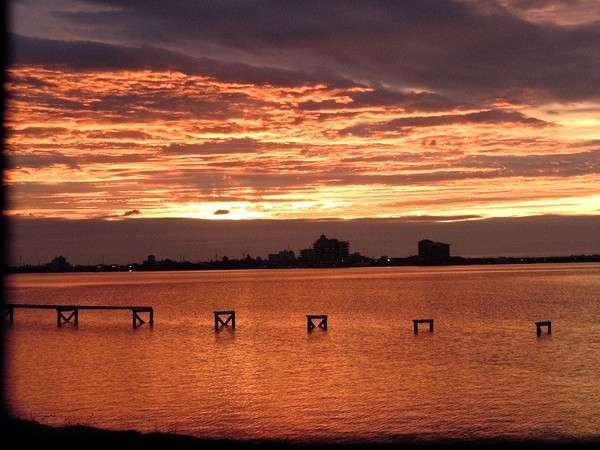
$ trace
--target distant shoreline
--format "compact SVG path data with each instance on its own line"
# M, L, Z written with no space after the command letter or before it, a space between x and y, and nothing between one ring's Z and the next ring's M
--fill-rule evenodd
M194 263L186 261L180 262L168 260L158 261L154 264L138 263L118 264L77 265L61 268L54 268L47 265L35 265L9 266L4 273L67 273L90 272L138 272L161 271L188 271L263 269L302 269L311 268L316 269L386 267L441 267L448 266L534 264L581 263L600 262L600 255L572 255L570 256L535 257L493 257L483 258L451 257L447 259L425 259L415 256L400 258L388 258L370 259L366 262L342 264L315 263L311 264L296 263L292 264L275 264L263 259L231 259Z
M192 436L160 432L144 433L132 430L124 431L111 431L83 425L69 425L54 427L42 424L36 421L11 418L3 420L3 449L46 448L77 449L85 448L90 449L122 448L137 449L164 449L169 448L188 449L257 448L274 448L303 449L323 448L336 449L351 447L356 449L371 448L397 448L401 444L404 448L419 449L433 448L446 449L463 448L482 449L524 448L533 449L594 449L600 444L600 437L583 439L565 438L545 438L527 439L505 438L461 439L457 438L439 439L420 438L416 436L395 437L387 439L383 436L381 441L321 441L257 440L218 439L197 438Z

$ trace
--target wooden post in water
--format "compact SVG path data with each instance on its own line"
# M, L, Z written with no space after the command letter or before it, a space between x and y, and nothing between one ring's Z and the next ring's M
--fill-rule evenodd
M154 313L152 307L131 307L132 315L132 324L133 328L137 328L142 325L146 322L140 314L145 312L148 313L148 323L150 327L153 327L154 321Z
M3 305L2 308L2 321L3 321L8 318L9 324L12 325L14 321L14 308L10 305Z
M307 320L307 330L310 331L318 327L326 331L328 326L328 316L326 315L308 315L306 316ZM317 325L313 322L313 320L317 320L319 321Z
M433 319L414 319L413 322L413 328L414 334L418 334L419 330L419 324L424 323L430 324L429 325L429 331L432 332L434 331L434 323Z
M5 304L0 307L2 311L2 321L8 317L10 324L13 324L14 309L20 308L25 309L40 309L55 310L57 318L57 327L61 327L66 324L70 323L77 328L79 321L79 310L126 310L132 312L132 324L134 329L145 323L140 313L149 313L148 321L151 327L154 323L154 313L153 308L149 306L115 305L68 305L46 304Z
M57 315L57 326L61 328L63 324L72 323L76 328L78 325L78 311L79 311L77 307L69 306L60 306L56 307ZM70 315L65 315L64 312L70 312Z
M215 332L225 327L229 326L233 329L235 329L235 311L231 310L226 311L214 311L214 320ZM224 321L220 316L225 316L226 318Z
M541 327L546 326L547 328L547 334L552 334L552 325L551 321L535 321L537 337L538 335L539 337L542 333Z

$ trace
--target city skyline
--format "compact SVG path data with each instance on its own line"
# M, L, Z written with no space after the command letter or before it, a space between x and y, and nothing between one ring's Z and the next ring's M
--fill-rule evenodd
M600 254L600 242L597 238L600 217L575 217L545 216L519 219L490 219L478 221L441 222L434 220L367 219L346 221L334 220L297 220L209 221L194 219L142 219L119 221L98 221L49 219L43 220L20 219L10 231L9 248L9 265L38 264L63 254L76 264L99 264L103 261L122 264L138 261L150 254L174 260L209 261L217 255L240 259L248 254L266 257L271 253L287 248L299 254L301 249L309 247L319 235L324 233L351 242L352 249L368 257L391 256L406 257L417 253L416 242L425 238L452 243L453 254L469 257L524 256L550 256L592 254Z
M100 264L73 264L62 254L55 257L47 263L29 264L20 261L19 265L8 267L9 272L16 273L79 272L120 272L197 270L262 269L327 268L355 268L409 266L442 266L465 265L567 263L600 263L600 254L558 255L539 257L526 256L522 257L511 257L501 256L472 258L450 253L452 244L423 239L417 242L417 254L401 257L391 254L372 257L351 250L350 242L328 237L323 234L307 249L301 249L297 256L293 250L285 249L264 256L246 254L238 258L215 254L209 261L192 261L180 255L177 259L163 258L151 253L141 263L134 261L124 264L116 264L103 258Z

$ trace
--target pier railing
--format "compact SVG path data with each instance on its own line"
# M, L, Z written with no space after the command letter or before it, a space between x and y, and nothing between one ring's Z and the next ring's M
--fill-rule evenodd
M117 306L111 305L69 305L47 304L6 304L1 306L2 314L2 319L8 319L10 324L14 324L14 313L15 309L47 309L56 311L57 326L61 327L65 324L71 324L78 327L79 321L79 311L84 310L124 310L131 311L132 315L132 324L133 328L137 328L147 322L151 327L154 323L154 311L152 307L148 306L121 305ZM144 313L148 314L145 321L142 315Z
M14 324L14 309L47 309L56 310L57 326L61 327L66 324L79 325L79 310L127 310L132 312L132 327L136 328L146 323L152 327L154 323L154 309L150 306L122 305L69 305L47 304L5 304L0 306L2 322L7 319L10 324ZM226 328L236 329L236 314L234 310L220 310L213 312L214 318L214 327L216 331ZM306 316L307 330L311 331L317 328L327 331L328 325L328 316L324 314L312 314ZM429 332L434 333L434 319L413 319L413 331L415 335L419 333L419 324L429 325ZM552 321L546 320L544 321L535 321L537 335L541 336L543 327L546 327L547 334L552 334ZM143 313L148 313L144 321Z

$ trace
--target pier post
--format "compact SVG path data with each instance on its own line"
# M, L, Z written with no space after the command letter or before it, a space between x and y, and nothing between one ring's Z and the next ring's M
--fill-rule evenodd
M2 306L2 320L7 319L8 317L9 324L12 325L14 321L13 316L14 318L14 308L10 305L5 305L7 306Z
M424 323L428 324L429 326L429 332L433 332L434 330L434 323L433 319L414 319L413 322L413 328L414 334L418 334L419 330L419 324Z
M542 327L546 326L547 330L547 334L552 334L552 325L551 321L537 321L535 322L536 328L536 332L537 336L541 336L542 332Z
M63 324L72 323L76 328L78 325L78 307L67 306L63 307L56 307L57 317L57 326L60 328ZM63 313L70 312L68 316Z
M153 307L149 306L115 305L83 305L79 304L75 305L49 304L23 304L17 303L15 304L8 304L0 305L0 321L8 320L11 325L14 321L14 310L19 308L26 309L35 309L52 310L56 311L56 323L58 328L62 327L66 324L71 324L77 328L79 324L79 314L80 310L123 310L132 312L132 327L136 328L145 323L142 313L148 313L148 322L151 327L154 323L154 314Z
M132 315L132 324L133 328L137 328L147 322L141 317L140 313L147 312L148 314L148 323L150 327L153 327L154 321L154 313L153 308L149 307L131 307Z
M134 329L141 325L145 323L145 322L140 316L138 313L140 311L136 310L138 309L132 308L132 325Z
M214 322L215 332L225 327L229 326L234 330L236 325L235 322L235 311L231 310L227 311L214 311ZM224 319L220 316L225 316L226 318Z
M307 320L307 331L311 331L317 327L327 331L328 323L328 316L326 315L308 315L306 316ZM313 322L313 320L317 320L319 321L317 325Z

